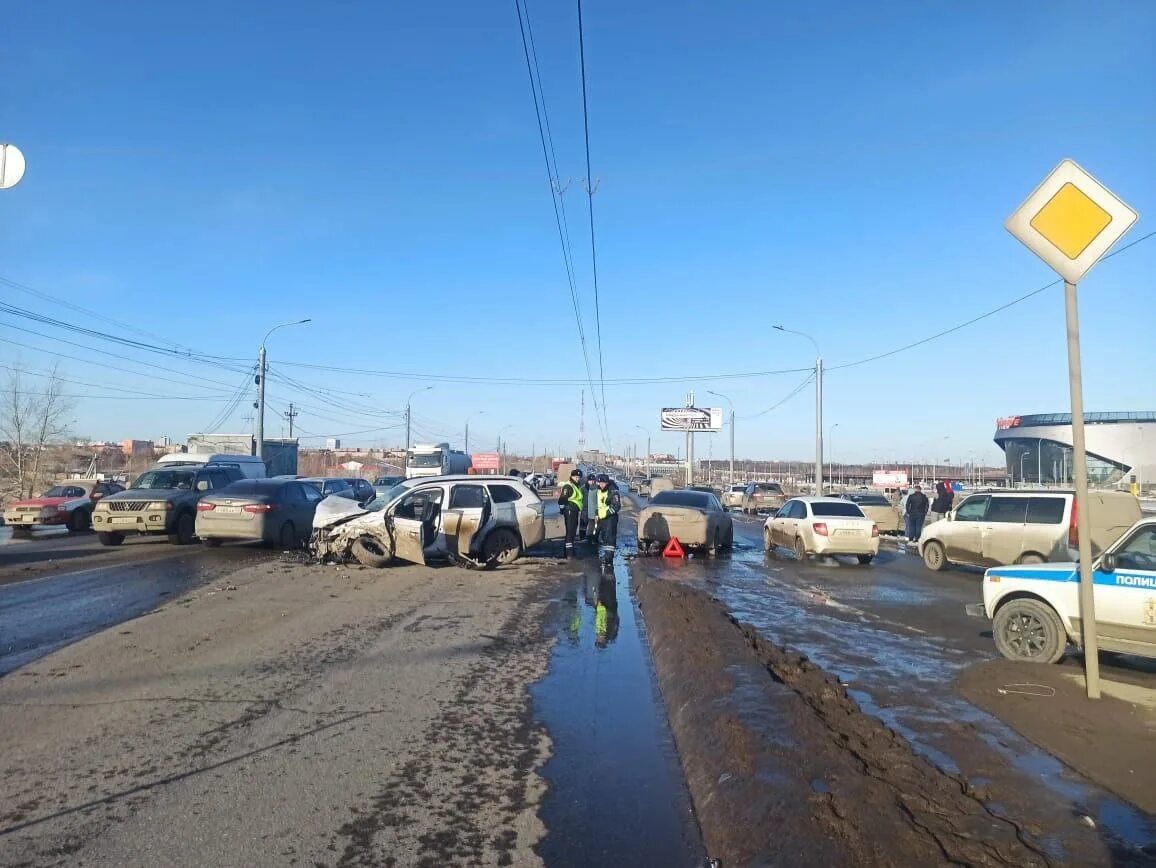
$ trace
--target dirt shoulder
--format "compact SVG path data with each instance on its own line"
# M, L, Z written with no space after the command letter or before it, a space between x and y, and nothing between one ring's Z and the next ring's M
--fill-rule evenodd
M0 864L240 865L538 864L533 848L544 832L535 812L544 787L535 772L551 749L544 730L529 722L527 687L544 673L551 647L540 626L556 579L556 562L530 558L496 572L409 566L376 570L303 564L276 559L240 569L158 609L62 649L0 680Z
M754 629L734 622L717 602L701 591L680 584L646 577L636 572L634 579L670 721L709 855L727 865L1053 865L1066 861L1047 851L1034 830L1004 815L982 790L916 756L905 740L859 708L844 686L800 655L766 641ZM1099 854L1083 864L1112 864L1116 854L1098 843Z
M1033 666L1002 659L987 661L967 669L957 680L957 687L967 700L999 718L1029 740L1100 785L1150 814L1156 814L1156 778L1151 771L1151 762L1156 753L1156 690L1102 677L1100 700L1087 699L1082 669L1076 666Z

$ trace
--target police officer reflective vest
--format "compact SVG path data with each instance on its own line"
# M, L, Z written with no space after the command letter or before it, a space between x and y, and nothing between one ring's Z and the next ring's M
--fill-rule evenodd
M581 487L571 483L566 483L566 488L570 489L567 496L565 489L563 492L564 503L568 503L574 505L580 513L582 511L584 500L584 495Z
M608 489L604 490L600 489L598 493L598 516L599 520L603 520L609 515L617 512L617 509L612 507L612 500L614 493Z

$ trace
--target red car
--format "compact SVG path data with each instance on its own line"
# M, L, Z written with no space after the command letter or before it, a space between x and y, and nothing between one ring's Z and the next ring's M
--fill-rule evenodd
M120 484L99 480L71 479L54 485L40 497L14 501L5 505L4 512L5 524L12 528L14 536L28 536L34 527L66 525L71 532L80 532L90 529L93 506L100 498L124 490Z

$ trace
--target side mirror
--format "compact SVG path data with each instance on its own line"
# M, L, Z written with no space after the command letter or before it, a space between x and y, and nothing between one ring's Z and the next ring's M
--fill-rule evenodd
M1117 565L1117 559L1115 553L1106 553L1101 556L1099 571L1108 574L1115 572Z
M950 521L954 521L954 517L955 515L954 511L950 511L945 515L945 519L950 522Z

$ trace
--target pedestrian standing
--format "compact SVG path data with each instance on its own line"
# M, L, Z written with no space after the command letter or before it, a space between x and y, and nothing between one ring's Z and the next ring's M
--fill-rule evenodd
M945 517L947 513L951 510L954 498L954 493L951 486L950 480L940 480L936 485L936 496L931 506L931 520L936 521Z
M929 507L928 497L923 493L920 485L916 484L913 491L908 495L904 513L907 542L916 542L920 538Z
M898 504L898 508L901 515L906 515L906 505L911 492L910 488L904 488L900 489L900 496Z
M565 532L563 558L573 558L573 547L584 503L584 491L581 483L582 479L582 472L576 468L570 472L569 481L561 486L558 498L558 507L564 522Z
M607 566L612 564L616 546L618 518L621 507L621 497L616 486L611 487L610 478L605 474L600 474L597 479L598 487L598 520L600 551L602 563Z
M596 475L591 473L586 476L586 489L584 493L585 499L583 513L583 536L590 545L592 551L596 551L597 547L598 531L598 489Z

